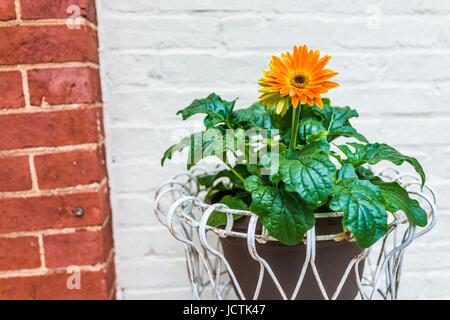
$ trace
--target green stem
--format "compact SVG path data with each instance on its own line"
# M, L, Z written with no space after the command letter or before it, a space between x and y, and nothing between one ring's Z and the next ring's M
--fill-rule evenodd
M232 172L243 182L246 180L230 165L226 162L225 163Z
M249 161L250 145L248 148L248 155L247 152L247 146L245 146L244 155L247 165L249 165ZM256 172L259 177L261 177L261 174L259 169L258 166L255 166Z
M293 150L295 149L299 123L301 107L301 105L300 103L298 107L293 109L292 122L292 126L291 137L289 145L289 150Z

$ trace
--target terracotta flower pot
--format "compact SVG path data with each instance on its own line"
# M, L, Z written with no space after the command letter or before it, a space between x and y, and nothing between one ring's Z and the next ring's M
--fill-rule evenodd
M302 268L306 254L306 245L302 243L295 246L287 246L275 241L269 241L265 244L255 243L259 255L268 262L289 299L292 295ZM316 265L324 287L330 298L336 289L350 261L362 251L355 243L345 240L338 242L332 240L316 241ZM245 238L228 237L221 240L224 253L240 285L246 299L252 299L257 285L260 267L259 263L251 258ZM319 300L323 298L315 277L309 266L296 299ZM321 218L316 220L316 235L334 234L342 232L341 218ZM272 300L283 299L270 276L266 271L264 275L262 286L258 299L265 300ZM355 299L358 290L353 269L349 275L337 299ZM246 232L249 218L245 217L236 221L232 231ZM359 271L361 275L364 267L364 260L359 263ZM261 224L257 228L257 232L261 230Z

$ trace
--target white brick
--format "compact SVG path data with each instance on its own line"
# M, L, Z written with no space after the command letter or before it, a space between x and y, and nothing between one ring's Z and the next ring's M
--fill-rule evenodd
M182 288L168 289L146 290L132 290L124 289L124 295L125 299L136 300L189 300L193 299L192 292L189 286Z
M382 17L379 22L379 26L375 27L369 20L363 19L348 23L342 23L336 24L333 37L339 44L348 49L361 48L384 48L388 49L397 46L406 47L426 47L436 44L438 40L438 25L428 20L420 18L393 18Z
M158 80L161 76L159 57L157 55L147 54L134 54L111 52L103 61L102 69L104 69L103 78L102 80L104 85L115 90L126 88L144 87L158 82Z
M448 48L450 45L450 32L449 34L450 26L450 18L448 18L446 19L440 23L439 40L439 44Z
M324 51L334 47L333 35L335 28L335 22L324 19L319 19L299 17L272 17L268 18L263 16L241 16L224 19L223 26L223 38L225 43L230 50L243 49L262 49L273 48L269 54L265 54L265 60L268 60L272 54L279 55L280 51L283 52L291 50L294 44L307 44L312 48L319 48Z
M149 194L145 196L129 194L125 195L115 193L115 183L112 187L112 195L111 199L114 210L114 216L113 223L116 230L120 230L123 228L147 226L160 226L160 224L157 220L154 214L154 194Z
M441 114L443 94L438 93L431 85L425 84L421 84L414 86L410 86L387 84L380 84L379 86L373 85L369 85L357 87L343 85L330 91L326 96L330 98L333 105L340 106L349 106L357 110L360 115L359 119L353 121L365 120L369 117L380 117L396 115L398 116L431 114L439 110Z
M114 123L133 124L157 124L162 122L175 121L177 122L171 126L178 126L181 120L181 116L175 114L180 110L188 106L194 99L206 97L213 92L219 95L224 99L230 101L238 98L235 109L249 107L253 102L257 101L259 94L255 88L245 89L239 86L232 88L225 89L215 88L206 88L202 86L191 90L183 91L179 91L176 87L164 88L156 90L152 89L126 92L111 92L106 103L105 116ZM116 103L122 99L127 102L126 108L122 103ZM193 122L189 119L185 124L186 126Z
M220 12L237 11L261 11L265 10L268 6L268 0L248 0L244 1L240 0L197 0L193 1L187 0L157 0L158 4L160 10L165 11L195 11L199 12L206 11L216 11Z
M450 241L441 243L430 243L424 239L418 238L417 243L413 243L407 250L404 261L404 267L403 272L406 273L417 271L420 272L426 272L429 270L443 270L441 269L449 270L450 266L450 260L446 255L441 253L447 251L450 244ZM420 243L423 245L418 245Z
M450 59L448 59L448 53L431 52L429 53L400 53L390 54L385 56L384 77L385 80L401 81L406 82L411 81L421 81L419 82L435 80L450 80L450 75L448 71L450 68Z
M386 143L392 146L412 145L433 144L446 144L449 140L449 134L447 130L450 118L428 118L425 122L423 118L396 118L386 119L366 120L361 119L353 120L352 124L358 131L366 136L370 142L375 142Z
M132 259L140 259L148 257L181 257L184 253L184 247L182 243L174 238L170 233L168 229L161 225L160 227L154 228L122 228L115 233L115 246L118 258L121 260ZM148 214L153 214L153 212L148 212Z
M113 165L110 165L110 175L113 183L118 182L114 186L114 192L122 193L135 192L147 192L154 191L163 182L172 178L175 172L186 171L186 164L175 163L174 161L168 161L164 164L164 168L162 168L159 160L161 156L157 156L149 161L140 162L140 161L129 163Z
M258 80L262 75L261 70L268 64L267 55L247 54L236 54L232 55L210 54L182 53L177 54L168 54L161 56L161 67L164 81L169 84L185 85L187 84L191 86L198 85L219 86L224 84L237 83L241 83L254 84L256 89Z
M131 260L119 261L118 267L118 271L121 275L121 283L125 283L127 288L150 288L157 289L175 287L189 287L185 258L170 259L156 258L142 258L138 260Z
M335 18L324 18L315 16L307 17L284 16L267 18L267 17L244 16L242 17L231 17L224 20L223 25L223 34L224 40L230 50L235 50L236 48L265 49L269 48L290 50L294 44L307 44L312 48L319 48L323 53L343 46L350 49L359 48L391 48L395 46L425 47L437 43L439 26L431 21L418 18L405 18L399 19L385 18L380 21L379 27L371 27L374 25L367 18L361 17L343 21L341 17Z
M400 286L400 290L399 299L443 299L447 300L450 299L450 287L448 284L448 279L450 279L450 274L447 269L442 271L411 273L404 273L402 276L402 282Z
M115 142L108 151L110 156L113 161L118 162L122 159L136 158L136 156L140 156L145 159L150 163L156 162L158 164L166 149L172 145L177 143L185 137L203 129L200 125L194 126L185 123L177 128L166 125L162 127L154 128L132 128L128 127L118 128L112 128L110 135Z
M301 1L291 0L272 0L272 7L274 11L286 14L293 13L305 13L318 14L322 12L333 13L347 13L352 14L357 13L361 13L366 11L368 5L376 1L367 1L347 0L343 0L339 1L339 5L330 5L330 0Z
M444 177L444 180L440 180L436 179L437 180L433 182L433 187L434 187L437 193L438 199L438 206L440 210L450 211L450 181ZM436 164L434 165L438 165L440 164Z
M105 14L112 13L120 14L127 13L140 14L143 12L147 12L156 11L157 7L157 3L155 1L141 0L129 0L125 1L121 0L102 0L97 2L101 4L100 12L99 16L101 17Z
M178 48L182 47L197 48L211 48L217 46L218 19L206 17L145 17L137 19L135 18L120 18L108 19L102 27L114 31L103 34L103 43L107 48L120 49L125 48L129 49L136 48ZM113 27L120 25L120 28ZM146 33L141 31L146 29Z
M450 12L450 3L445 0L422 0L400 1L394 1L384 0L381 7L383 11L387 14L415 14L432 13L436 13L441 14Z

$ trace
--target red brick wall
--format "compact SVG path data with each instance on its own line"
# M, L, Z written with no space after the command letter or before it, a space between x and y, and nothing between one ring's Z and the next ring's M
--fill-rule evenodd
M105 161L102 103L99 69L95 4L94 0L0 0L0 299L110 299L115 297L115 278L113 260L113 247L107 177ZM67 7L77 4L81 17L79 28L69 28L66 24L68 16ZM67 285L74 277L79 280L80 287Z

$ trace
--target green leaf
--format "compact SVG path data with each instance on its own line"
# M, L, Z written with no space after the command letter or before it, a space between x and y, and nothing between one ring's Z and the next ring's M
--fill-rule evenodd
M303 144L308 144L312 142L321 140L327 142L326 136L328 133L322 122L313 118L308 118L306 119L302 119L299 124L299 133L298 131L299 142Z
M364 166L360 166L356 168L356 173L360 179L365 180L371 180L375 178L376 177L373 172L370 168L362 167Z
M225 195L219 202L227 205L230 209L243 210L248 210L248 207L246 203L240 199L237 198L230 195ZM227 223L227 214L221 212L215 211L209 216L207 224L214 227L228 224ZM237 215L233 214L233 220L236 220L242 217L242 215Z
M269 134L274 127L272 123L271 116L271 111L267 110L265 106L257 102L248 108L244 109L240 109L233 112L231 116L231 122L236 126L244 125L244 128L249 128L256 129L258 128L267 129Z
M162 166L166 159L171 159L175 151L182 151L185 147L189 147L187 166L188 171L193 166L203 159L210 156L216 156L225 161L226 159L226 151L229 150L235 151L241 149L244 142L243 138L245 133L243 129L238 129L234 131L234 134L225 134L225 130L221 128L210 128L205 131L192 134L190 137L186 137L179 143L172 146L167 149L161 161Z
M305 107L302 117L307 115L310 116L314 115L320 117L323 121L323 125L329 131L328 138L329 143L340 136L349 137L353 137L363 142L368 143L367 139L362 135L357 132L355 128L352 127L349 121L351 118L359 116L356 110L354 110L347 106L345 107L337 107L324 104L324 108L320 109L316 104L314 107Z
M181 152L185 147L189 146L193 137L193 134L192 136L183 138L178 144L175 144L169 147L165 152L161 160L161 166L163 166L166 159L172 159L174 153L177 152Z
M274 153L271 153L264 155L261 159L259 163L263 168L263 170L261 170L261 174L265 175L269 174L269 180L274 183L277 183L281 181L281 177L279 173L279 167L280 159L285 159L285 157L279 154Z
M209 130L192 135L189 147L189 151L187 168L188 170L193 166L203 159L210 156L217 156L221 159L225 159L226 143L223 135L221 131L217 129L207 129Z
M230 182L234 185L243 187L244 186L241 180L229 169L224 170L220 171L215 174L198 176L197 178L201 186L209 187L212 186L215 181L221 178L229 178ZM237 164L233 169L240 175L245 178L250 175L247 170L245 165Z
M305 146L300 149L299 155L309 155L318 154L327 155L329 154L330 146L327 142L323 142L315 141Z
M282 135L291 131L292 121L292 113L293 115L292 109L294 108L289 108L285 115L283 116L280 115L275 113L276 112L271 112L271 118L272 122L276 128L280 131L280 135Z
M331 105L331 100L328 98L321 98L324 105Z
M268 230L269 234L277 239L285 245L295 245L302 241L307 230L313 227L315 220L313 212L314 207L307 204L295 193L291 193L281 189L276 189L270 186L257 186L252 189L252 202L249 209L260 217L261 224Z
M351 231L355 238L357 243L361 248L365 248L369 247L373 244L386 233L388 229L387 220L387 214L384 207L384 202L379 188L366 180L353 179L340 180L333 190L333 197L330 203L330 208L334 211L344 211L343 225Z
M323 156L317 155L300 155L299 160L289 160L281 159L279 173L284 183L287 191L296 192L307 202L313 205L318 206L323 205L327 200L333 184L332 177L336 169L334 165L329 159L327 155Z
M426 177L422 167L416 159L402 154L392 147L386 144L381 144L377 143L364 145L355 143L347 143L355 149L354 153L346 146L338 146L347 157L347 161L351 163L356 167L366 163L373 165L383 160L389 161L396 165L401 165L405 161L411 164L419 175L420 175L423 183L425 183Z
M197 179L200 185L205 187L209 187L212 186L212 185L216 179L217 174L204 174L206 175L201 175L197 176Z
M417 200L410 198L406 190L397 183L395 182L385 182L380 179L375 179L372 183L376 185L380 188L382 196L383 196L386 209L391 212L395 212L401 210L405 213L411 223L415 225L423 227L427 225L427 215L425 211L421 208Z
M265 184L264 180L258 176L257 175L254 175L247 177L244 182L245 190L252 193L253 192L259 187L264 186Z
M207 128L210 128L220 123L230 124L231 116L236 100L230 102L223 100L217 95L213 93L206 98L194 100L189 106L177 112L177 114L181 114L184 120L196 114L203 113L207 114L206 118L204 119L204 123Z
M208 203L215 203L219 201L223 196L228 195L232 192L232 190L230 186L225 184L221 181L210 188L208 192L205 196L205 201Z
M351 164L344 164L339 170L337 178L338 178L338 181L345 179L349 179L358 178L357 174L356 174L355 170Z

